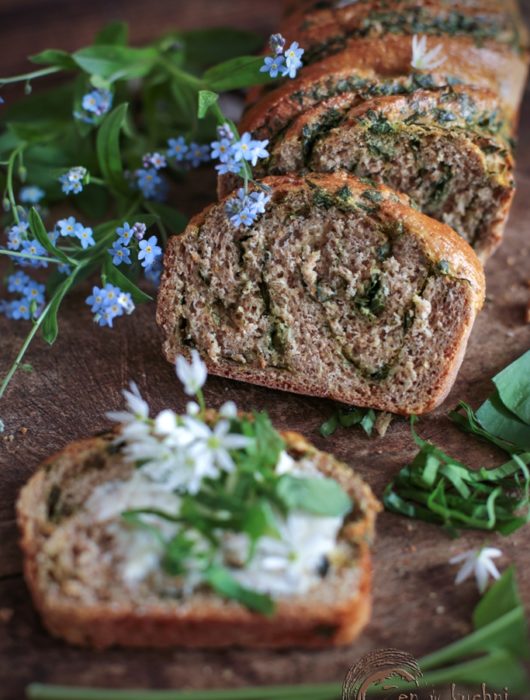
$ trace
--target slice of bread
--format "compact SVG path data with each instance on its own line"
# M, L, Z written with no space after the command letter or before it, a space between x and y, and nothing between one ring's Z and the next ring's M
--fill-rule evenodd
M409 195L422 212L449 225L471 244L481 259L485 259L495 250L502 238L514 192L513 163L510 140L510 129L501 118L497 97L488 91L459 87L419 90L409 94L375 97L356 105L349 93L324 101L301 115L269 144L270 158L255 169L255 176L278 175L293 172L329 172L345 170L359 177L366 177Z
M224 203L213 205L192 220L183 235L172 238L165 255L165 270L158 298L157 319L164 335L164 352L169 362L195 346L213 374L299 393L331 398L345 403L403 414L420 414L432 410L446 397L456 377L473 323L484 299L484 272L473 250L454 231L410 208L408 198L341 173L322 175L269 177L261 182L272 191L272 199L262 217L249 228L234 228L227 219Z
M89 506L91 495L97 487L130 479L135 468L123 459L115 434L107 434L73 443L46 461L22 490L17 505L26 580L35 604L49 632L73 644L101 648L117 645L129 647L276 647L295 646L312 648L346 644L356 637L369 620L371 607L371 567L370 550L376 514L380 508L369 487L346 465L316 449L297 433L283 433L287 451L296 460L307 459L324 475L336 479L352 498L353 510L347 517L339 534L339 542L346 547L349 556L331 564L318 583L305 594L279 598L273 616L267 617L253 612L236 602L222 599L205 588L180 597L148 582L131 588L121 578L112 544L117 531L126 534L126 526L119 513L98 520ZM141 494L135 507L141 507Z

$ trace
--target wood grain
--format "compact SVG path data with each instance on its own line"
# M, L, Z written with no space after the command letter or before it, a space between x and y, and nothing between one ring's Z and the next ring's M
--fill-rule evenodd
M393 646L422 656L470 630L470 613L478 598L472 582L456 588L453 583L455 570L447 564L451 556L485 541L480 534L470 533L453 542L440 529L384 513L379 520L375 557L374 617L367 631L353 648L326 652L255 653L242 650L215 653L191 652L112 651L100 653L78 650L48 637L35 614L22 579L13 508L18 490L43 458L69 441L107 427L104 412L121 406L120 389L131 379L136 380L155 410L167 406L183 409L186 400L169 365L162 359L153 305L141 307L132 317L120 319L114 330L93 327L83 288L68 300L61 315L59 340L51 350L39 339L27 357L35 371L18 373L0 407L7 428L0 441L0 698L21 700L26 683L36 681L118 687L218 687L265 683L312 682L342 679L349 665L368 649ZM530 327L522 322L529 297L530 249L528 230L530 215L530 97L528 93L522 116L518 169L518 190L504 246L487 266L488 300L474 330L467 355L453 392L443 407L420 422L420 431L469 464L489 466L503 456L463 435L444 417L460 398L476 406L491 392L490 377L530 346ZM230 0L180 0L172 3L161 0L77 3L46 0L30 3L0 0L0 50L2 73L23 68L23 56L51 45L72 48L86 42L103 20L115 17L130 19L135 40L147 39L175 24L186 26L223 23L260 29L265 34L273 28L280 2L261 4ZM318 436L318 428L333 407L327 402L212 378L206 386L206 399L214 407L231 398L241 406L268 410L277 427L299 430L318 445L352 464L379 494L399 468L415 453L407 423L397 420L384 440L371 440L354 430L339 432L327 441ZM522 530L508 539L489 537L488 542L504 549L503 566L515 561L525 603L530 611L530 552L526 545L527 531ZM176 206L192 214L214 196L214 178L205 170L176 195ZM27 330L26 325L0 320L0 374L5 373Z

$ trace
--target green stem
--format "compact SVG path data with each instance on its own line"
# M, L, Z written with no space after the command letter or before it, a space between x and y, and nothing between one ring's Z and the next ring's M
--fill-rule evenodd
M171 74L183 82L184 82L198 90L202 90L205 86L204 82L200 79L176 66L176 65L166 58L160 56L160 64L164 66Z
M30 80L37 78L42 77L53 74L59 72L64 69L57 66L51 66L49 67L38 70L24 74L10 77L6 78L0 78L0 87L9 84Z
M55 258L48 257L8 250L0 247L0 255L5 255L9 257L13 257L24 258L49 262L60 265L63 262Z
M53 297L48 303L36 321L34 322L32 327L20 349L18 354L10 369L4 378L0 387L0 399L2 398L12 378L20 365L29 346L50 310L53 301Z
M272 700L277 697L283 700L338 700L341 692L341 684L332 683L316 686L312 685L239 688L235 689L197 691L151 690L108 690L84 688L70 688L62 686L35 684L30 685L27 690L27 697L31 700L239 700Z
M8 160L6 188L8 199L10 203L14 218L17 224L21 222L18 214L16 202L13 189L13 175L14 165L18 156L25 149L25 144L21 144L12 152Z

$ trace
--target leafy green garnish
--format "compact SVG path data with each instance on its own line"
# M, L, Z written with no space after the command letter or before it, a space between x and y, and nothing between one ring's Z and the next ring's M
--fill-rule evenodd
M484 596L475 609L473 615L473 631L461 639L420 659L419 665L424 674L420 686L426 689L449 687L453 684L480 689L485 682L490 689L503 691L507 686L510 693L525 694L530 690L528 679L522 664L529 656L528 631L525 612L517 588L514 569L510 567ZM337 700L341 696L342 682L323 684L257 687L191 691L111 690L32 684L27 688L27 697L31 700ZM232 583L224 580L224 574L217 574L221 586L229 593ZM399 691L408 688L418 692L417 687L401 681L398 686Z
M301 509L322 516L344 516L352 509L352 503L350 497L335 480L323 478L297 478L289 475L285 475L280 478L277 488L277 493L288 510L295 509Z
M197 493L180 493L178 512L168 512L151 508L128 511L121 515L130 526L151 530L156 529L156 518L176 524L178 529L175 535L166 541L158 534L164 549L162 560L163 567L172 576L185 575L190 561L194 561L194 569L201 572L202 580L220 594L264 614L271 614L274 606L270 597L256 593L241 586L231 575L229 570L218 565L218 554L225 535L232 533L248 535L249 549L246 560L251 561L257 542L264 536L278 538L283 519L291 511L296 510L318 516L343 517L352 509L351 499L339 484L331 479L278 473L276 468L286 445L279 433L274 429L267 414L255 412L251 417L235 417L231 419L230 432L251 438L247 446L229 452L236 468L213 478L204 478Z
M450 414L451 419L467 431L491 442L510 453L530 450L530 350L492 379L497 389L475 413L466 403L459 404L458 410Z
M448 455L437 447L421 438L412 427L413 437L420 450L411 464L403 468L397 477L385 490L384 503L387 509L396 513L428 522L443 525L453 535L457 534L459 528L469 528L499 532L507 536L530 521L530 452L515 456L507 463L495 469L482 469L475 471Z
M333 414L320 426L320 434L324 437L331 437L339 427L348 428L359 425L369 437L372 435L378 414L374 409L353 407L348 408L342 407L335 410Z

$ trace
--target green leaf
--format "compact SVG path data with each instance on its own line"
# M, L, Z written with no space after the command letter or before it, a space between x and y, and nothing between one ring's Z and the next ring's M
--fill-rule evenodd
M507 409L513 413L523 422L530 424L530 350L497 375L493 380L497 388L500 398Z
M339 421L337 412L334 412L331 417L320 426L320 433L323 437L327 438L334 434L337 429L339 425Z
M169 230L169 234L177 234L182 232L185 228L188 222L187 218L177 210L170 206L169 205L157 202L149 202L149 208L157 214L163 223Z
M242 525L242 531L248 534L252 541L258 540L261 536L278 537L277 521L271 506L269 502L262 499L248 510L244 518Z
M128 103L122 103L106 116L97 133L96 148L99 165L102 174L111 189L119 193L130 194L130 191L124 178L120 147L120 133L125 121L128 107Z
M260 69L263 64L263 57L247 56L243 56L237 58L231 59L212 68L204 73L203 78L209 89L213 91L220 92L238 89L271 82L270 76L264 72L260 72Z
M107 281L118 287L125 292L129 292L136 303L142 303L154 300L150 296L144 292L133 282L112 263L110 258L107 254L104 261L103 273Z
M210 66L240 56L250 54L261 49L264 40L260 34L229 28L216 27L214 28L193 30L181 33L176 38L184 42L186 63L201 67Z
M104 26L96 35L94 41L94 45L99 45L126 46L128 42L128 27L127 23L120 21L115 21Z
M226 568L218 566L214 566L207 571L205 578L214 591L222 596L239 602L250 609L267 616L273 615L275 607L273 601L269 596L255 592L244 587L236 581Z
M71 260L59 249L53 244L48 235L45 227L39 214L33 206L30 211L29 218L30 230L45 249L54 257L67 264L71 264Z
M29 57L29 60L34 63L44 65L58 66L66 70L76 69L77 65L75 61L68 52L62 50L52 49L48 49Z
M78 66L90 75L96 75L111 82L118 80L126 80L143 77L152 70L158 58L158 53L154 47L137 48L108 45L100 45L83 48L73 53L72 57Z
M285 474L279 480L277 486L277 494L283 502L288 510L298 509L321 516L343 516L352 510L352 500L337 481L327 478L300 478Z
M214 105L218 103L219 97L217 93L211 91L205 90L200 90L198 96L198 117L201 119L205 117L210 108Z
M514 445L516 449L526 450L530 450L530 426L520 421L518 417L507 409L501 400L497 391L495 394L482 405L476 413L477 419L483 428L493 435Z
M63 281L56 290L51 300L49 309L43 322L42 329L42 335L45 341L51 345L55 342L58 334L58 327L57 314L60 306L66 294L72 286L77 276L77 269Z

